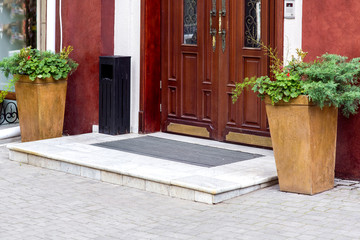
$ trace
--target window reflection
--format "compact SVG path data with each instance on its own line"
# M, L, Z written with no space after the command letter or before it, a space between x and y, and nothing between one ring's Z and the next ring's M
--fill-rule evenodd
M36 4L36 0L0 0L0 59L7 57L20 50L21 48L29 46L36 48L36 29L36 12L37 8ZM3 89L3 87L7 82L4 76L0 73L0 89Z

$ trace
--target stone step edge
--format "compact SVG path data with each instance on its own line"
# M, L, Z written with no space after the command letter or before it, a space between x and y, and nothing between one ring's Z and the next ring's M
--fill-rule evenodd
M176 179L166 180L162 179L158 177L146 176L141 175L127 171L123 171L111 169L103 166L91 163L78 162L67 158L63 157L40 153L21 148L11 145L6 146L9 150L13 150L17 152L36 156L63 162L70 163L75 165L84 166L89 168L102 170L114 173L153 181L154 182L158 182L163 184L172 185L184 188L193 189L202 192L215 195L215 194L219 194L224 193L235 190L246 188L260 184L264 184L265 183L274 181L278 179L277 176L274 176L262 179L252 183L243 184L235 183L228 187L218 189L210 188L202 186L194 186L192 183L182 182Z
M9 160L44 168L63 172L93 179L105 182L134 188L160 194L183 199L210 204L214 204L266 187L277 184L278 182L277 178L250 186L214 193L214 191L208 192L178 184L174 184L169 182L163 182L151 179L146 179L142 177L135 176L92 167L77 164L66 160L49 158L37 153L15 148L9 148Z

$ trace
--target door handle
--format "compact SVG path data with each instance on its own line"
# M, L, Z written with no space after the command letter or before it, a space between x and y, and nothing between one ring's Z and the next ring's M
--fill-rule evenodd
M216 17L216 0L212 0L212 9L210 10L210 14L211 16Z
M222 28L222 17L226 17L226 0L222 0L222 8L219 12L219 30L218 34L221 35L222 41L222 49L223 53L225 52L226 44L226 30Z
M222 42L222 50L224 54L226 47L226 31L225 29L221 29L223 30L219 31L220 36L221 34Z
M222 0L222 8L219 12L219 14L223 17L227 16L226 15L226 0Z
M216 32L217 32L215 28L212 27L212 18L215 17L216 17L216 0L212 0L212 9L210 11L210 27L209 31L210 35L212 38L212 44L213 52L215 52L216 48Z

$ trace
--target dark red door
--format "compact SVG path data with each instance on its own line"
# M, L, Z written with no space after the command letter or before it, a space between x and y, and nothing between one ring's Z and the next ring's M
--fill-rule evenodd
M249 39L253 38L258 39L270 45L271 34L273 21L271 19L274 1L264 0L185 0L179 1L162 0L162 129L164 131L199 136L224 141L231 141L264 146L271 146L267 124L264 105L256 95L251 92L246 92L235 105L231 103L231 92L234 87L235 82L240 81L246 76L263 75L268 73L268 59L263 53L257 44Z

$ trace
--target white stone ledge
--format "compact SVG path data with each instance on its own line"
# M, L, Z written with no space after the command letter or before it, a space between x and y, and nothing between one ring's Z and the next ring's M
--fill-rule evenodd
M97 147L89 144L111 140L127 139L140 136L135 134L116 136L111 136L96 134L86 134L84 135L45 140L35 142L12 144L8 145L10 159L19 162L72 174L106 182L135 188L169 196L206 203L216 203L277 183L275 163L271 151L260 149L261 153L267 154L255 160L244 161L217 167L207 168L134 154ZM258 149L206 140L189 138L163 134L154 134L154 136L189 142L198 142L205 145L209 143L214 146L226 149L248 150L256 154Z
M207 178L206 182L201 180L195 181L188 181L187 178L201 177L203 176L193 176L178 179L162 178L159 176L153 176L149 174L145 175L138 172L136 168L128 170L119 170L100 164L91 163L83 161L77 161L72 159L68 159L61 157L56 158L56 156L43 154L45 155L43 156L37 152L35 156L33 152L17 148L9 148L11 153L13 154L8 157L12 160L29 164L41 167L48 168L48 167L43 166L44 164L39 163L36 165L27 161L27 156L49 159L50 160L54 160L62 162L62 168L65 168L64 172L82 176L80 172L82 169L71 168L66 164L72 164L76 166L82 166L91 169L97 169L98 171L102 171L134 178L138 179L149 180L153 182L180 187L210 194L219 194L224 193L238 189L246 188L252 186L261 184L277 180L277 176L273 176L256 181L249 181L245 184L241 183L229 183L226 187L222 186L213 186L215 187L204 186L205 183L209 183L211 180L211 178ZM139 187L139 184L128 183L123 185L141 189L145 189L145 186ZM97 173L98 177L96 179L100 180L100 173ZM212 179L218 181L222 180L216 179ZM13 156L15 153L15 158Z
M167 183L155 181L152 179L145 179L141 177L126 175L101 169L91 168L78 165L74 163L50 159L48 158L10 150L9 157L11 160L39 167L60 171L71 174L98 180L109 183L126 186L173 197L188 200L210 204L218 203L225 200L242 195L255 190L273 185L277 183L277 180L265 181L250 187L240 188L236 188L236 186L229 188L223 188L219 190L212 189L208 187L200 187L195 184L189 184L178 181L173 183Z

